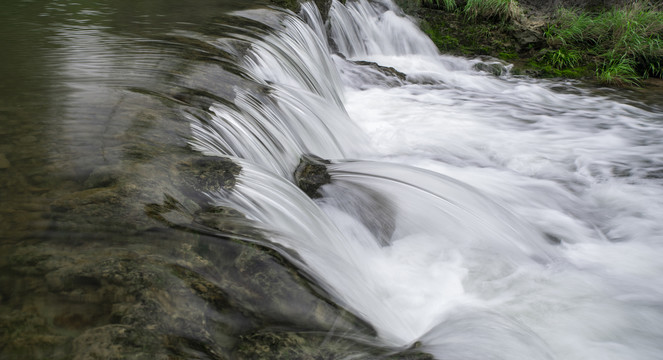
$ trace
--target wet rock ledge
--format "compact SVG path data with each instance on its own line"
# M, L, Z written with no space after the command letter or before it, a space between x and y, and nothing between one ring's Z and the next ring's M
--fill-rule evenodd
M374 346L376 333L370 325L337 305L277 249L265 246L263 233L242 214L234 210L211 204L205 192L231 190L242 168L228 159L203 156L185 152L141 160L128 167L99 167L91 173L80 191L63 195L53 201L48 231L33 234L15 243L2 243L0 249L0 359L24 359L73 360L96 359L295 359L336 358L379 359L395 356L392 350ZM393 359L430 359L426 354L406 350Z

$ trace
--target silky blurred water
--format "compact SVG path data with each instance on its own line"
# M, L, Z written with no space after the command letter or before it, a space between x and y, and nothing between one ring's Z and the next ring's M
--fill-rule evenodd
M663 351L663 266L658 259L663 252L663 104L657 86L643 90L604 89L577 82L511 76L505 63L501 77L480 71L476 64L492 60L444 56L391 1L333 1L328 24L324 24L312 2L304 5L299 15L252 4L200 0L193 3L25 1L0 5L6 57L0 63L0 178L2 246L5 290L0 290L0 308L6 315L37 302L28 296L37 280L13 262L27 242L49 248L54 242L93 254L92 249L121 249L158 254L172 267L186 262L172 246L191 234L218 234L208 225L201 230L192 219L197 199L178 198L177 206L166 202L186 173L170 169L186 152L227 157L243 167L232 190L196 189L212 206L226 206L244 213L241 248L257 243L276 250L303 273L314 289L375 327L374 344L390 350L414 345L440 359L659 359ZM270 325L304 329L311 313L233 304L242 315L212 315L234 331L222 339L229 348L254 325L240 316L275 319ZM320 198L310 199L293 184L293 172L301 155L309 153L328 159L331 182L320 189ZM142 208L164 203L157 208L185 210L165 217L171 228L155 230ZM223 282L224 276L194 268L204 280ZM103 194L103 207L94 205Z
M256 195L299 200L275 200L275 206L245 209L259 221L285 235L273 239L303 256L303 265L340 301L373 324L385 343L404 346L421 340L424 349L443 359L600 359L656 359L663 350L657 340L663 333L660 296L663 286L657 255L661 253L663 229L661 225L662 117L657 104L635 102L629 93L587 88L578 83L530 79L508 75L508 65L499 77L477 70L478 60L438 55L432 44L391 3L358 1L345 6L334 1L330 14L328 46L343 81L344 103L340 105L368 138L370 145L345 142L344 151L354 151L353 158L332 158L339 163L329 166L333 184L324 186L317 204L324 214L311 210L303 226L302 197L279 190L273 193L257 178L245 173L245 183L253 190L236 190L250 200ZM309 87L307 81L283 81L272 75L270 61L247 64L250 73L265 72L275 88L282 86L303 89L331 101L326 91ZM306 16L315 34L326 31L313 14ZM281 163L289 157L270 151L266 163ZM287 65L299 61L297 55L284 54L280 62ZM283 38L300 28L285 26ZM333 116L322 119L330 123L339 121Z

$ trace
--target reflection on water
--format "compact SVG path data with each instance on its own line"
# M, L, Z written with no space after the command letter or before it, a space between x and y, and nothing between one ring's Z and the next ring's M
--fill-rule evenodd
M224 240L237 228L250 226L244 218L227 213L221 224L211 215L226 210L206 207L190 188L200 176L191 170L201 166L187 144L190 126L183 113L196 115L209 107L211 97L232 94L232 87L244 80L224 69L231 55L211 45L227 27L239 23L226 13L251 6L265 6L259 1L77 1L5 1L0 6L0 35L4 50L0 68L0 256L0 359L176 358L225 358L242 347L254 349L254 342L269 341L255 336L253 342L240 338L268 326L314 331L305 336L322 340L332 326L341 333L358 331L371 334L367 326L329 302L277 253L256 246ZM334 346L354 347L357 341L338 339ZM305 335L290 335L293 342Z
M0 134L3 138L0 151L7 174L0 189L3 193L3 201L12 201L14 209L31 203L38 207L46 206L59 189L67 193L78 185L98 166L116 164L125 154L128 140L140 142L146 131L137 131L137 112L151 111L172 119L175 115L161 102L128 90L135 87L155 92L170 92L169 87L180 86L175 75L189 71L182 49L154 39L179 30L198 31L204 23L215 24L214 16L220 17L227 11L245 5L241 3L210 1L198 1L194 3L141 1L21 1L2 3L0 14L3 59L0 63ZM161 136L162 146L177 145L179 140L174 134L169 138Z

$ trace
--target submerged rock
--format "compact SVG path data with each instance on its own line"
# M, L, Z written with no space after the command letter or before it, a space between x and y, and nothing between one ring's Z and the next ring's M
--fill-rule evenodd
M369 337L375 336L374 331L362 321L318 294L301 274L276 252L256 246L185 232L155 232L134 238L122 247L96 241L81 244L55 243L38 243L14 251L11 258L0 261L0 291L2 298L0 305L0 359L188 359L192 358L231 359L233 350L245 335L266 327L296 328L326 334L341 333ZM307 342L299 344L282 344L305 349L316 345ZM343 357L346 352L338 352L334 358Z
M507 67L503 64L499 62L479 62L474 65L473 68L478 71L483 71L498 77L502 76L507 75L509 71Z
M241 172L241 167L230 159L219 157L204 157L190 159L179 163L177 169L182 172L186 181L190 183L195 190L200 191L217 191L222 189L229 190L235 185L236 177Z
M269 244L258 226L238 211L213 204L204 192L231 191L241 167L228 159L204 156L186 151L175 154L146 157L125 166L104 165L94 169L75 191L54 198L50 207L48 231L16 244L0 243L0 331L0 359L189 359L194 358L229 359L241 337L267 327L278 327L327 333L335 331L371 337L376 335L371 326L337 305L279 252L255 243Z
M332 163L327 160L321 158L314 155L303 155L300 160L299 164L295 170L294 175L296 185L308 195L309 197L314 198L320 197L318 190L322 185L327 184L331 181L331 177L327 171L326 165Z
M399 71L393 67L384 66L374 62L368 61L353 61L356 65L367 66L385 75L385 76L399 79L402 83L406 81L407 75Z
M0 153L0 169L6 169L10 167L10 163L6 157L5 154Z
M409 80L405 74L392 67L382 66L377 63L368 61L358 61L345 59L347 62L339 68L339 72L343 80L348 86L360 89L365 89L377 86L382 87L398 87L407 84ZM343 54L338 54L339 57L343 58Z
M396 227L397 208L390 199L383 194L364 186L343 184L343 186L337 185L332 183L322 194L325 195L333 193L333 196L325 197L323 202L341 210L361 222L377 241L380 246L389 246L392 242L392 237Z
M331 183L331 177L327 170L327 165L332 162L313 155L303 155L294 173L296 185L312 198L319 198L329 193L333 193L333 196L325 197L322 202L339 209L359 220L374 237L381 246L391 245L391 239L395 229L396 208L388 198L378 192L363 186L356 185L350 186L346 184L341 186ZM329 188L323 191L320 187L327 184L331 184Z
M396 352L369 345L365 339L321 333L309 332L293 332L261 331L243 337L236 347L233 356L239 359L301 360L316 359L337 359L340 354L345 358L361 360L433 360L434 356L420 351L410 350Z

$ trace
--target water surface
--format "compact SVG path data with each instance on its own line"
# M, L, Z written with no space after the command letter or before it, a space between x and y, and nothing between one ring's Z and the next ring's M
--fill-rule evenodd
M389 1L333 3L326 26L313 4L306 4L299 15L265 7L262 3L199 0L192 2L68 2L24 1L0 5L5 58L0 64L0 159L1 237L0 314L3 358L263 358L293 356L384 357L417 345L412 351L442 359L655 359L660 357L663 328L661 264L663 197L663 108L657 87L643 90L604 89L576 82L510 76L506 63L501 77L478 70L477 63L489 61L440 55L429 40ZM332 180L312 200L293 184L293 171L304 153L331 160L327 168Z

